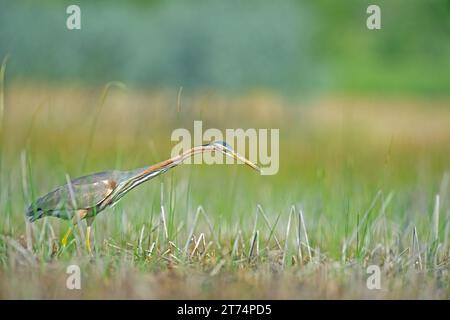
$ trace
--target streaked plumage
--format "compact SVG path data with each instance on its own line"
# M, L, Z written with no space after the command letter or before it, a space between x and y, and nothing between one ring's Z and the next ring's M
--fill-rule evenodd
M61 186L41 197L29 206L26 214L30 221L32 222L45 216L52 216L65 219L71 219L75 224L82 219L88 219L88 227L96 215L105 209L115 204L128 192L144 182L164 173L170 169L180 164L186 159L191 156L198 153L217 151L225 154L241 161L259 171L257 166L236 153L224 142L215 142L213 143L193 148L180 155L152 166L128 171L120 171L116 170L101 172L75 179L69 183ZM90 252L89 243L88 246Z

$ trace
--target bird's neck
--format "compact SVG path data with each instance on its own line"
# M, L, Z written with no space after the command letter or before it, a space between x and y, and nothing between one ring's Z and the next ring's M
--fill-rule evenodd
M173 168L183 163L183 161L191 157L196 154L205 152L213 150L208 146L199 146L188 150L181 154L168 159L156 164L150 166L131 171L130 176L125 183L124 188L130 190L138 185L164 173Z
M166 172L177 165L182 164L184 160L196 154L214 150L209 146L198 146L200 147L195 147L181 154L151 166L138 169L129 172L128 177L124 179L108 198L108 199L101 204L104 206L113 205L128 192L130 191L139 185L149 180Z
M208 146L198 146L190 149L179 155L175 156L171 158L154 165L142 169L141 175L145 175L150 174L156 171L163 171L156 175L158 175L163 173L170 169L183 163L183 161L191 157L196 154L212 151L215 148Z

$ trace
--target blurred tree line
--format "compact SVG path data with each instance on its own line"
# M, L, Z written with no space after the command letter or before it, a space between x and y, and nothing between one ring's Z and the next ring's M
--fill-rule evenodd
M410 94L443 95L450 94L450 0L348 0L344 1L324 0L283 1L263 0L198 0L188 1L136 0L130 1L96 0L62 1L0 0L0 57L10 54L8 75L15 78L97 84L117 79L133 86L154 87L185 87L195 89L212 89L227 92L237 92L253 88L264 88L291 93L334 91L341 92L369 92ZM379 4L382 14L382 29L374 31L366 29L367 9L368 4ZM78 4L81 8L81 30L66 30L66 7L71 4Z

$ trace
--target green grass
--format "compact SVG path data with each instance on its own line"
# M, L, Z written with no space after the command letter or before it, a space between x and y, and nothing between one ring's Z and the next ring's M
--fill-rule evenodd
M365 101L317 100L308 105L291 105L273 97L257 95L237 98L227 98L213 95L183 96L182 109L176 93L111 90L98 104L98 89L43 87L11 84L6 95L2 153L3 168L0 179L0 298L352 298L449 298L449 216L450 112L441 108L426 108L431 102ZM33 224L25 223L24 210L31 200L65 183L67 174L72 178L93 172L111 169L131 169L169 158L171 145L170 132L177 127L192 128L193 119L202 119L207 127L232 128L280 128L280 172L274 176L260 176L242 166L224 166L188 165L179 167L131 192L115 207L102 212L94 223L94 258L89 258L83 243L83 227L72 236L67 247L61 247L61 238L71 223L47 217ZM76 263L82 269L82 290L66 290L66 266ZM382 290L368 290L366 268L372 264L380 265Z

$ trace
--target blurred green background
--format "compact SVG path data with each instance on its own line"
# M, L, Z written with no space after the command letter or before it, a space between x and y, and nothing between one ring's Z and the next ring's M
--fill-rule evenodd
M70 224L57 218L42 219L32 224L25 223L24 211L35 198L76 177L109 169L128 170L167 160L175 143L169 140L174 128L193 129L193 120L203 120L203 128L280 128L280 171L274 176L261 176L241 166L182 166L135 189L116 206L97 217L92 235L97 258L83 264L88 286L77 294L85 298L119 297L294 298L448 298L450 294L448 277L450 232L450 0L362 0L276 1L262 0L122 1L0 0L0 59L10 56L0 71L0 298L68 298L75 296L64 287L67 262L85 257L83 243L74 237L66 248L60 241ZM364 277L366 263L384 264L383 290L368 292ZM66 27L67 6L80 4L82 30L69 31ZM367 30L367 8L371 3L381 6L382 30ZM194 244L192 236L203 237L202 253L186 245ZM257 213L257 207L266 212L268 224ZM299 209L303 210L305 225L300 229ZM206 216L195 220L200 205ZM224 278L213 276L218 271Z
M335 92L352 93L440 95L448 95L450 86L450 0L416 0L374 1L358 0L338 1L330 0L308 1L218 1L214 0L184 1L22 1L0 0L0 58L8 54L11 58L8 67L12 78L96 84L117 80L139 87L180 87L236 93L256 88L269 89L287 94ZM66 7L71 4L78 4L81 8L82 30L69 32L66 27ZM367 9L369 4L379 4L382 15L382 29L374 31L366 29Z

